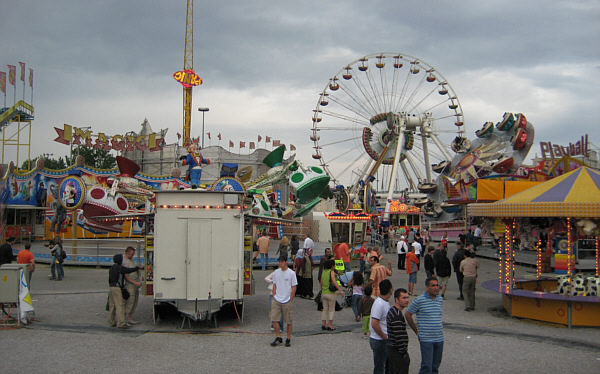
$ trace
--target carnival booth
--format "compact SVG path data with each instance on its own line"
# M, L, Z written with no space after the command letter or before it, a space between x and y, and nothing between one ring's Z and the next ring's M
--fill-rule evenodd
M500 241L499 279L482 283L483 288L502 293L503 305L509 315L569 325L600 326L600 299L598 295L599 267L600 173L587 167L582 167L531 188L509 198L494 203L469 205L469 215L478 217L501 218L505 226L504 234ZM524 224L537 238L537 268L535 280L515 279L515 254L518 239L516 234ZM542 276L541 263L543 255L555 254L555 275ZM591 270L587 276L583 270Z

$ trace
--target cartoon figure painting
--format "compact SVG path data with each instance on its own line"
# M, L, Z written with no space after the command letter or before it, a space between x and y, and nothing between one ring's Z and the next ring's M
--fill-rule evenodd
M200 181L202 173L202 164L210 164L210 160L203 158L200 152L200 148L198 144L198 138L188 147L188 152L187 156L181 156L180 159L183 160L183 166L188 165L188 169L186 177L186 180L190 181L193 189L200 185Z

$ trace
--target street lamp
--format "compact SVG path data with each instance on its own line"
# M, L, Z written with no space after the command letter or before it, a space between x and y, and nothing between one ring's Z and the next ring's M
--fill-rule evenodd
M198 111L201 111L203 115L202 126L202 149L204 149L204 133L205 135L204 128L204 118L205 112L209 111L209 108L203 107L199 108L198 107Z

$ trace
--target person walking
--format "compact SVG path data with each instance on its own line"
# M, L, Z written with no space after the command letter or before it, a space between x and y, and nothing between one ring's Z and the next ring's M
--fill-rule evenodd
M456 300L464 300L463 292L462 288L464 275L460 269L460 264L465 257L465 251L461 243L457 243L457 250L454 254L452 260L452 264L457 277L457 282L459 287L459 291L460 295Z
M426 288L426 292L414 299L408 308L405 314L405 318L407 322L419 339L421 355L421 365L419 374L437 373L442 360L443 352L444 340L442 320L442 308L443 298L438 296L439 290L439 285L437 279L428 277L425 283ZM417 316L417 324L414 323L413 315Z
M270 313L270 317L275 331L276 337L270 346L276 346L282 343L282 334L280 328L280 320L282 316L287 326L287 336L285 346L290 348L291 344L291 336L293 328L293 313L292 309L294 296L296 292L297 280L294 272L288 268L287 261L287 257L282 256L278 258L279 267L273 275L273 288L272 292L273 296L273 301Z
M409 295L413 296L414 286L417 280L417 273L419 269L418 265L419 263L419 259L415 253L415 246L411 247L409 252L406 256L406 271L409 276L408 283L408 291ZM416 242L412 244L418 244Z
M399 288L394 291L394 299L395 303L388 312L386 318L388 339L387 346L388 372L392 374L409 374L410 358L408 351L408 346L409 340L407 332L407 324L402 312L409 304L409 296L407 290Z
M27 245L26 243L24 249L20 251L17 255L17 263L20 264L29 264L29 276L28 281L30 287L32 275L35 270L35 263L34 256L30 250L31 246L32 245L28 243Z
M122 294L123 284L123 278L124 274L128 274L139 270L139 267L129 268L122 266L123 260L123 254L114 254L113 259L114 263L109 270L109 276L108 280L109 286L109 325L112 327L116 327L122 329L127 329L132 326L126 322L125 315L125 301Z
M477 247L481 245L482 243L482 230L480 226L481 225L477 225L474 231L474 251L477 251Z
M405 265L406 255L408 251L408 245L405 240L405 236L401 236L397 244L398 264L398 270L405 270Z
M352 299L351 304L353 311L355 315L355 319L358 323L360 321L359 308L359 304L364 295L364 279L363 274L359 271L354 271L352 278L348 284L348 285L352 287Z
M287 236L283 236L280 241L280 243L276 252L276 256L284 256L288 257L289 239L288 240Z
M268 236L266 231L263 231L261 236L257 241L257 247L258 245L259 252L261 259L262 270L264 271L268 262L269 258L269 253L268 255L270 244L270 240Z
M379 263L380 260L378 256L374 255L370 255L369 261L371 268L370 279L367 285L373 287L373 296L380 296L380 283L388 277L392 275L392 270L391 261L388 261L388 265L387 268Z
M291 259L294 260L297 253L299 249L299 242L297 236L298 235L292 235L290 244L291 250Z
M456 275L456 281L458 284L458 291L460 292L460 296L455 299L459 300L463 300L465 299L462 292L462 285L464 276L460 268L460 264L465 258L465 250L461 243L456 243L456 251L452 257L452 266Z
M51 280L57 279L55 280L60 281L64 278L64 270L63 265L64 259L62 258L67 256L63 256L64 249L63 248L62 240L59 236L55 236L55 238L51 242L52 246L50 247L51 251L51 255L53 256L53 260L51 266Z
M373 374L382 374L386 372L387 362L387 342L388 338L387 331L387 314L390 309L389 299L391 298L393 292L392 288L392 284L390 280L386 279L379 284L381 294L375 301L371 310L370 337L370 346L373 352L374 369L373 370Z
M465 251L465 258L460 264L460 271L464 274L463 285L463 294L465 298L465 311L473 311L475 308L475 294L477 278L477 271L479 268L479 262L474 258L474 254L470 251Z
M131 325L141 323L133 319L133 314L136 310L139 299L139 290L142 286L141 277L141 273L138 269L138 271L130 273L124 275L125 279L125 287L131 296L125 301L125 314L127 323ZM130 246L125 249L125 256L122 265L127 268L132 268L136 266L133 261L135 249Z
M312 272L314 267L314 262L312 258L312 254L313 250L308 248L308 252L304 254L304 257L301 262L302 272L303 287L306 298L307 296L310 300L314 298L313 285L313 276Z
M321 257L319 264L318 278L318 282L321 282L321 279L324 268L324 265L328 259L332 256L332 253L331 248L325 248L324 255L322 256Z
M350 250L347 243L347 239L344 235L340 239L341 243L337 246L335 248L335 256L336 260L342 260L343 264L344 264L345 272L350 272L351 270L350 259Z
M366 247L367 243L366 241L363 241L361 246L359 250L359 262L360 266L359 270L364 276L365 272L366 258L368 252Z
M445 293L447 286L448 282L452 272L452 268L449 260L447 256L447 249L442 249L438 258L437 262L435 266L440 289L441 297L445 299Z
M364 297L360 300L359 307L359 314L362 319L362 324L363 338L367 338L370 332L370 315L373 303L375 301L372 296L372 287L366 286L364 289Z
M15 237L12 236L7 238L6 243L1 246L0 247L0 266L4 265L5 264L9 264L13 261L14 257L12 245L14 244L16 240Z
M336 275L333 269L335 262L332 256L325 262L320 284L321 288L321 297L323 305L322 316L322 330L334 331L333 323L336 301L336 292L340 292L339 293L343 299L344 293L337 280ZM330 284L334 284L335 291L330 290Z
M293 270L296 275L297 281L297 286L295 295L304 298L307 293L305 289L305 285L303 276L304 272L302 262L304 259L304 249L299 249L294 260L293 265Z
M432 246L428 246L427 249L427 253L424 258L424 266L426 273L427 278L435 276L435 267L434 263L433 254L435 250Z
M277 269L271 273L264 278L264 280L268 283L269 301L269 311L272 307L273 299L273 276L275 272ZM283 315L282 315L279 323L280 331L283 331L284 322L283 319ZM272 322L270 322L271 324L270 330L274 332L274 328Z

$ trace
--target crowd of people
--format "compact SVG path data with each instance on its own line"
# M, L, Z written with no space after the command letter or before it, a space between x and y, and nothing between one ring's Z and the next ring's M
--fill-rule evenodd
M417 337L421 354L420 373L437 373L442 360L444 340L442 322L442 305L453 269L456 275L460 293L459 300L465 301L465 311L475 310L475 289L479 264L474 255L474 242L464 245L459 241L451 261L448 257L448 244L447 239L435 247L429 243L424 243L417 230L406 236L401 235L396 243L398 259L398 269L406 271L408 278L407 288L394 289L389 278L393 272L391 260L386 265L381 264L384 257L377 246L367 247L364 241L353 253L359 257L359 268L352 271L349 257L352 253L344 236L340 239L341 244L332 250L328 247L317 266L312 259L312 246L309 254L300 249L295 256L292 270L288 268L287 254L280 250L279 268L267 276L273 301L269 318L276 336L271 346L283 344L281 323L287 324L286 346L291 346L293 310L293 300L295 296L312 297L307 295L307 289L299 291L308 274L318 267L319 293L316 298L320 303L322 330L329 331L336 330L334 323L335 311L340 308L337 302L337 294L344 300L349 297L347 292L351 290L351 305L355 321L362 324L363 337L368 339L373 355L373 373L408 373L410 362L408 351L409 336L406 328L412 329ZM425 292L419 296L414 293L417 275L421 270L421 264L425 272Z

